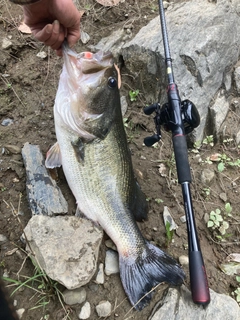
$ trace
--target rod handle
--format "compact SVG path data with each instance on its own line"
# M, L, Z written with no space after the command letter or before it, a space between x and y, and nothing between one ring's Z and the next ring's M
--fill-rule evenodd
M192 298L194 303L202 305L206 305L209 304L210 300L210 295L207 277L201 251L190 251L189 254L189 264L190 278L191 286Z
M172 138L175 157L176 165L177 169L178 181L180 184L184 182L191 182L191 176L189 163L188 158L188 151L187 146L186 139L185 135L176 135Z

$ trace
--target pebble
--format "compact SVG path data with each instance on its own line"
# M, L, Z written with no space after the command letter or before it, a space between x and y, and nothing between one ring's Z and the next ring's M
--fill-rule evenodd
M227 197L226 193L220 193L219 195L220 199L224 201L225 203L227 201Z
M173 219L170 212L169 208L166 206L164 206L163 216L165 227L167 222L171 223L170 224L170 229L169 227L170 232L172 230L176 230L178 227L174 220Z
M6 240L8 240L6 236L2 234L0 234L0 245L6 242L8 241Z
M97 274L95 282L99 284L103 284L104 282L104 277L103 266L104 268L103 263L100 263L99 265L99 269Z
M2 277L5 278L9 278L9 274L7 270L8 269L4 269L4 271Z
M16 310L17 316L18 314L19 319L22 319L23 314L25 311L25 309L23 308L19 308L21 309Z
M209 187L212 183L214 178L215 178L215 174L213 170L207 169L203 169L201 176L201 181L204 186L205 186L205 185Z
M13 124L13 120L9 118L5 119L1 122L2 127L3 126L8 126L12 124Z
M4 38L2 41L2 49L7 49L11 48L12 44L12 41L8 40L10 39Z
M110 315L111 311L111 305L109 301L101 301L96 307L96 311L99 317L106 317Z
M187 222L186 221L186 215L184 215L180 217L180 221L183 223Z
M109 239L105 241L105 243L106 247L115 251L117 251L116 245L115 245L111 239Z
M119 272L119 265L118 256L117 252L111 250L107 250L106 252L105 265L105 274L108 275L115 274Z
M81 309L79 316L79 319L88 319L90 317L91 311L90 303L89 302L85 302L85 303Z
M42 59L44 59L49 55L44 51L40 51L42 52L39 52L36 56Z
M189 265L189 260L188 256L183 255L179 257L179 263L182 265L187 265L185 266Z
M169 6L170 5L169 2L165 1L163 1L163 5L164 9L167 9Z
M74 290L65 290L63 293L63 298L65 303L69 305L79 304L83 303L86 299L86 291L85 289L81 287Z
M87 44L85 43L89 42L90 38L89 34L86 32L82 30L81 31L81 37L80 38L83 44Z

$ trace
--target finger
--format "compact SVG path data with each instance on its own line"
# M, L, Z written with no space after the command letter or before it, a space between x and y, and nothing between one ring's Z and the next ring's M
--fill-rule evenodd
M80 38L80 30L78 27L78 29L73 31L69 31L69 28L67 31L67 40L70 47L74 46Z
M37 40L41 41L42 42L46 45L51 47L51 48L55 50L59 48L61 45L64 39L65 35L65 30L56 19L53 23L54 24L49 24L39 31L35 30L33 30L33 34Z

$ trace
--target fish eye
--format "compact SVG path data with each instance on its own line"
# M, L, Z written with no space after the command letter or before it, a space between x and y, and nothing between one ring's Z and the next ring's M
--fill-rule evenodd
M108 81L108 85L110 88L114 88L117 87L117 82L116 78L112 77L109 77Z

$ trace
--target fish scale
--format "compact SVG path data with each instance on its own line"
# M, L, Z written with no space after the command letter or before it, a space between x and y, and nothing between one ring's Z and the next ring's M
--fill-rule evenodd
M64 64L54 105L54 117L57 142L47 153L46 166L50 168L62 165L69 186L75 198L79 209L86 217L100 224L104 230L114 242L118 250L120 275L123 287L132 305L138 310L143 309L150 301L152 288L163 281L175 285L180 285L185 277L184 272L174 259L161 250L144 239L135 220L142 220L146 218L147 208L146 199L135 179L121 112L120 97L117 82L118 76L110 54L98 53L94 54L86 53L76 54L65 44L63 48Z

